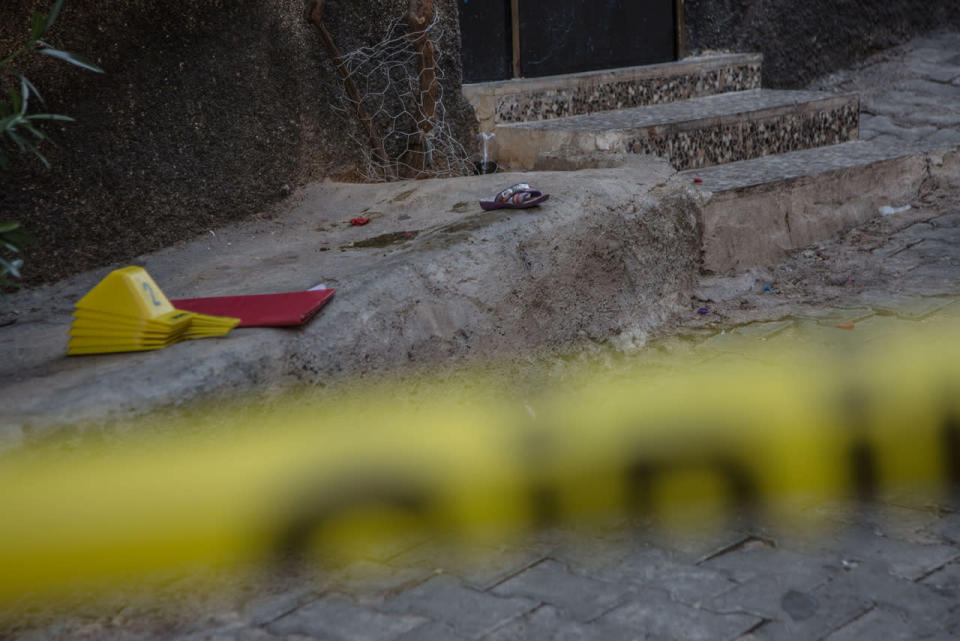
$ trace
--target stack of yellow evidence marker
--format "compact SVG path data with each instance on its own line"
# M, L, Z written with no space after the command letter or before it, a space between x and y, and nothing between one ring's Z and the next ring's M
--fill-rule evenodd
M185 339L213 337L226 335L239 324L240 319L204 315L175 309L148 273L140 267L132 266L111 272L76 304L68 348L69 355L140 351L161 349Z

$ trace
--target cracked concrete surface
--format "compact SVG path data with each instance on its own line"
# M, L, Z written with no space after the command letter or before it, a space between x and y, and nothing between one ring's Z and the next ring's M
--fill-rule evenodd
M140 261L170 298L304 290L323 282L339 292L314 321L299 329L240 328L224 339L184 342L156 352L67 358L65 348L73 303L109 271L105 269L11 296L16 322L0 328L0 403L4 408L0 436L11 444L48 431L59 423L129 415L206 396L250 392L286 382L328 383L344 377L402 367L426 367L447 359L504 355L521 350L558 348L576 341L615 341L624 346L639 344L681 306L694 285L698 252L698 200L664 161L639 158L619 169L488 176L377 185L319 184L306 188L294 209L272 219L236 227L143 257ZM538 209L482 212L477 202L522 179L555 196ZM365 227L351 227L348 221L360 214L373 220Z

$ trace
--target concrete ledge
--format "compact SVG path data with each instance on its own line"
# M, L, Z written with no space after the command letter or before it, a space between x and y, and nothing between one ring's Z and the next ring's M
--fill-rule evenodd
M865 142L853 143L759 159L682 173L687 179L700 178L700 190L711 194L703 209L703 271L707 273L732 273L758 266L778 263L789 252L829 238L877 216L879 208L885 205L899 206L910 203L917 195L924 181L934 179L945 185L960 185L960 150L929 150L897 144Z
M492 131L497 124L536 121L561 117L678 101L701 96L760 88L762 56L758 54L718 54L653 65L554 76L543 78L514 80L463 85L463 94L475 108L482 131Z
M507 174L374 185L315 184L295 194L287 212L274 219L212 232L186 244L143 257L135 262L144 265L170 297L302 290L324 282L340 291L314 321L300 329L241 329L224 339L191 341L156 352L69 358L64 355L72 304L109 271L105 269L12 296L9 305L20 312L17 322L0 330L0 440L15 443L66 422L125 417L211 395L235 395L283 382L321 382L399 367L425 366L453 359L515 353L528 349L569 348L570 342L614 340L618 345L642 345L645 336L684 304L695 284L699 249L698 198L665 162L649 160L623 168L561 173ZM553 196L543 207L533 210L482 212L477 201L523 179ZM350 227L348 220L361 215L374 219L365 227Z

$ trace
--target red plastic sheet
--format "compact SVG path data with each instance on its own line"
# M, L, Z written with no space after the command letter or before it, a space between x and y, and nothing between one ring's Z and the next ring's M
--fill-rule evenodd
M335 293L335 289L256 295L197 298L171 300L172 305L177 309L215 316L223 316L242 319L238 327L298 326L304 324L317 314Z

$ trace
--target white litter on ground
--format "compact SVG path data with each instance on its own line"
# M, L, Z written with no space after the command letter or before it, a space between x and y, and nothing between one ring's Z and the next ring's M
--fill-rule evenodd
M888 216L907 211L911 209L911 205L906 205L904 206L895 208L890 206L883 206L879 208L879 212L881 216Z

